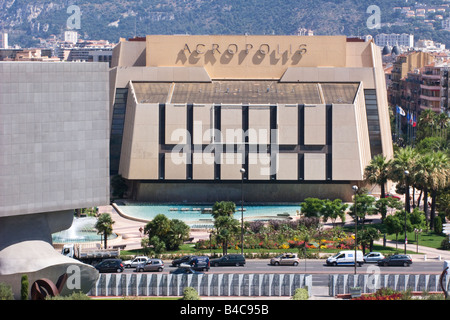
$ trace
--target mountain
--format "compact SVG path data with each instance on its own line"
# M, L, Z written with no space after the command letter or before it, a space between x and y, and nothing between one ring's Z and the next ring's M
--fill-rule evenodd
M214 0L140 0L136 1L120 0L63 0L59 1L45 0L26 1L22 0L0 0L0 31L9 32L9 43L24 46L31 46L39 43L38 38L47 38L51 35L61 36L77 18L80 25L76 27L81 39L105 39L116 43L120 37L127 38L152 34L279 34L287 35L296 34L299 28L313 29L315 35L355 35L374 34L378 32L408 32L420 35L438 38L433 40L448 41L448 33L420 27L414 22L404 20L393 8L411 6L407 0L365 0L361 1L353 0ZM367 20L373 13L366 11L370 5L377 5L380 9L381 29L368 29ZM443 4L445 0L422 0L421 4L429 6Z

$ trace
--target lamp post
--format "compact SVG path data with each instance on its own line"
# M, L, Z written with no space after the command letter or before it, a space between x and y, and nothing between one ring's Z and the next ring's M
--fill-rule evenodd
M355 223L355 242L354 265L354 272L356 275L357 261L357 226L358 222L357 209L356 200L356 196L358 189L358 188L355 184L352 188L354 192L354 205Z
M244 255L244 247L243 222L243 203L244 199L243 194L243 183L245 171L244 167L240 169L241 177L241 254Z
M415 228L414 230L416 237L416 253L418 253L419 237L419 233L423 232L422 231L422 229Z
M407 214L408 214L410 210L409 191L409 185L408 183L409 171L407 170L404 171L406 188L405 197L405 213L404 230L405 234L404 247L404 252L406 255L407 249Z

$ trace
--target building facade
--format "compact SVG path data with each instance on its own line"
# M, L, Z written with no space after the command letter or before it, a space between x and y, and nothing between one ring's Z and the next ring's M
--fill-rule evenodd
M391 33L393 34L388 34L380 33L382 34L377 34L375 37L375 44L380 47L391 46L410 47L408 48L414 47L414 36L415 35L403 33L405 34L399 34Z
M27 274L31 286L35 280L46 278L56 284L57 278L66 272L70 276L75 269L79 271L78 285L71 287L76 291L88 292L99 274L94 268L62 255L53 248L50 234L70 228L72 223L74 209L104 205L109 203L109 175L108 66L103 63L21 62L0 62L0 282L11 284L16 297L20 297L20 276ZM69 287L65 286L63 291L68 294Z
M375 154L392 157L392 148L385 81L380 52L373 42L347 41L346 37L322 36L148 36L140 41L121 41L114 50L110 76L111 174L121 174L129 183L129 197L137 200L159 202L209 202L240 199L242 183L246 202L285 202L300 201L307 197L339 198L350 201L352 194L351 186L362 182L365 167Z

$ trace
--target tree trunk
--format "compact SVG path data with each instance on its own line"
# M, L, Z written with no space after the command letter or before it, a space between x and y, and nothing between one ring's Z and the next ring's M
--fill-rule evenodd
M380 198L385 198L385 184L383 183L381 183L380 186L381 191Z
M423 192L423 190L421 190L417 201L417 207L421 208L420 207L420 204Z
M431 205L430 218L430 230L434 230L434 221L436 213L436 202L437 192L436 190L432 190L431 193L432 201Z
M428 211L428 189L426 186L423 191L424 193L424 211L428 225L429 225L429 221L431 220L429 220Z

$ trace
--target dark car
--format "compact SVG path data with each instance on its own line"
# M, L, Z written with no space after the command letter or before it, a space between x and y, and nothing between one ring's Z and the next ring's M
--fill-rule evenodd
M210 261L209 257L205 256L192 256L192 258L187 263L183 263L178 266L187 266L193 269L193 270L202 271L208 271L210 268Z
M246 262L245 258L243 255L237 254L228 254L220 258L211 260L210 263L211 265L216 267L219 266L244 266Z
M398 254L380 260L377 262L379 266L403 266L407 267L409 266L413 263L412 258L408 255L404 255Z
M181 264L184 263L189 263L187 262L191 261L192 257L195 257L191 255L186 255L188 256L184 256L178 259L173 260L172 262L172 266L177 267Z
M106 259L101 262L94 267L101 273L119 273L123 272L124 268L124 266L121 259Z
M193 268L185 267L180 267L170 272L172 274L203 274L203 272L199 272L192 269Z

